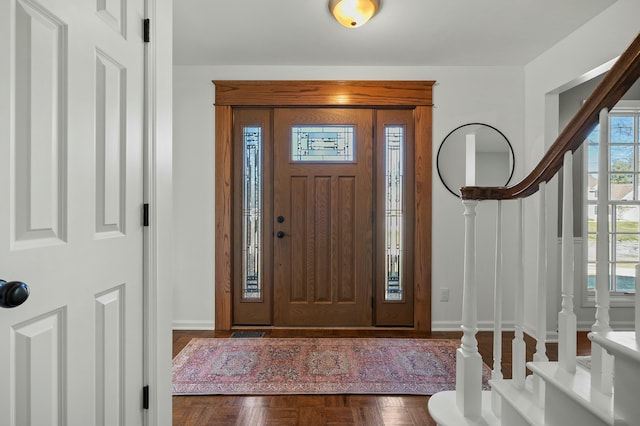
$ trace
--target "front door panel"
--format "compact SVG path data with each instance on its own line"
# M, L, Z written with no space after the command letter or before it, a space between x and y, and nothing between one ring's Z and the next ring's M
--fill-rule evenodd
M275 109L274 116L273 254L274 258L274 326L372 326L373 253L372 110L359 109Z

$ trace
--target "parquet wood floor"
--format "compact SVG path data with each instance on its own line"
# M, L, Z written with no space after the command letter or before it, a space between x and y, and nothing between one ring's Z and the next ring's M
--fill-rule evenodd
M377 425L435 425L427 410L428 396L340 395L285 395L281 396L173 396L173 426L239 425L243 426L271 425L275 426L358 425L372 426ZM434 332L429 335L419 334L410 331L374 330L274 330L266 330L265 338L277 337L412 337L441 339L446 338L460 339L461 332ZM173 357L194 337L211 337L226 338L230 336L230 332L202 331L173 331ZM485 363L492 367L493 338L491 332L479 332L477 336L479 350ZM511 377L511 350L512 332L504 332L503 337L503 353L502 368L505 379ZM578 333L578 355L589 355L590 345L585 333ZM557 360L557 345L550 343L547 347L547 354L550 360ZM527 337L527 360L531 361L535 348L535 342Z

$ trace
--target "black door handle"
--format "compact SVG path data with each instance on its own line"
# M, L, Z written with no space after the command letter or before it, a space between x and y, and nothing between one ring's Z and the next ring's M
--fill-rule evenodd
M26 283L18 281L12 281L8 282L0 279L0 307L5 308L11 308L19 306L26 301L29 296L29 289Z
M278 216L277 218L277 222L279 223L283 223L285 220L286 219L282 216Z
M282 239L285 235L286 234L282 231L278 231L276 234L277 238Z

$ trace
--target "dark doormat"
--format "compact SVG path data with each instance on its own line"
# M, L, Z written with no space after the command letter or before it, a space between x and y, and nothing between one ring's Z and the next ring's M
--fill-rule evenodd
M236 331L231 334L230 338L257 338L264 337L265 332L255 331Z

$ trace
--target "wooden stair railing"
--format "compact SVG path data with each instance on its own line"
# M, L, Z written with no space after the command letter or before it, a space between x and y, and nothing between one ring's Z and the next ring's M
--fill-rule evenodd
M539 183L550 181L562 166L565 152L570 151L574 152L583 142L598 123L600 111L605 108L611 110L640 77L640 33L619 58L577 113L564 129L531 173L518 183L510 187L489 187L467 186L461 188L461 196L463 200L503 200L523 198L527 197L538 191Z

